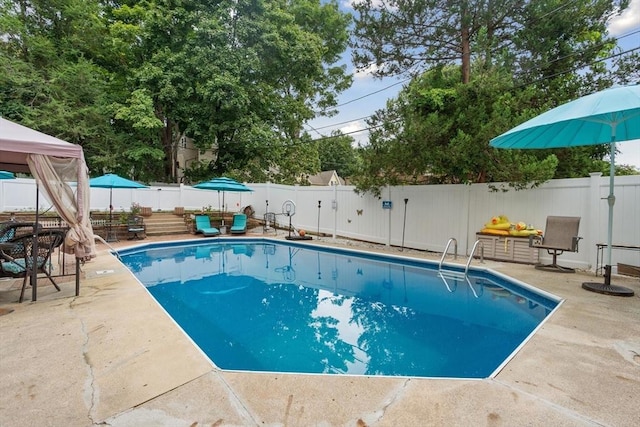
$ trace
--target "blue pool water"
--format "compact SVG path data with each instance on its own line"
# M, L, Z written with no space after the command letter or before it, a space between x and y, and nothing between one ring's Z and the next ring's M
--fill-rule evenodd
M462 273L441 275L432 263L401 258L262 239L219 239L194 243L180 242L148 245L119 252L124 263L177 323L219 368L231 370L464 378L483 378L491 376L533 332L559 303L554 297L490 272L472 270L466 280Z

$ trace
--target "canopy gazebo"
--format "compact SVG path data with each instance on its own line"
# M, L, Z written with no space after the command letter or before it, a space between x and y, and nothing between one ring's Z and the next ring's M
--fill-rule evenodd
M34 130L0 117L0 169L13 172L29 172L35 177L38 193L41 189L55 207L58 213L69 226L64 247L66 252L74 254L76 259L76 295L79 294L79 261L95 257L95 243L89 216L90 203L89 176L82 147ZM32 300L37 301L37 273L34 269L31 276L32 292ZM71 182L77 183L77 189L75 193L69 184ZM38 209L36 209L36 224L38 221Z

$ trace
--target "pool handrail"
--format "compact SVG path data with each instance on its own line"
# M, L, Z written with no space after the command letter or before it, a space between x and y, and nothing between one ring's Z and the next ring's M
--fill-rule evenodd
M484 264L484 245L482 241L481 240L477 240L474 244L470 255L465 268L465 277L467 276L470 264L472 260L476 250L479 245L480 247L480 262Z
M441 269L445 258L450 246L453 241L454 245L454 260L458 259L457 258L457 240L454 238L450 238L447 243L446 246L439 263L439 270Z

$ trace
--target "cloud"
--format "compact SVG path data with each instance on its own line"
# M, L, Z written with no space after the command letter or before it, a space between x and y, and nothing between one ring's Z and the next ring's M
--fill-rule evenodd
M625 34L635 28L640 28L640 0L631 0L628 8L623 11L623 13L610 20L608 24L608 31L611 36L617 36Z
M364 69L360 70L354 69L354 78L357 79L362 79L373 78L373 73L377 71L380 67L379 67L375 64L370 64L369 66Z
M340 1L340 3L344 8L348 8L353 9L353 4L358 4L363 2L363 0L344 0ZM374 8L378 8L384 4L382 0L373 0L372 4Z
M350 136L354 139L353 146L356 147L360 144L361 145L367 145L368 141L369 132L368 132L366 123L361 120L349 123L346 126L339 128L342 133Z

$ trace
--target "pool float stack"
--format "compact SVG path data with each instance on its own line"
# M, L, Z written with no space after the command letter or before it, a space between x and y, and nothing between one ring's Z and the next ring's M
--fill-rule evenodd
M534 227L523 222L511 223L505 215L493 216L490 221L486 223L479 233L484 234L507 236L518 236L541 235L542 231L534 228Z

